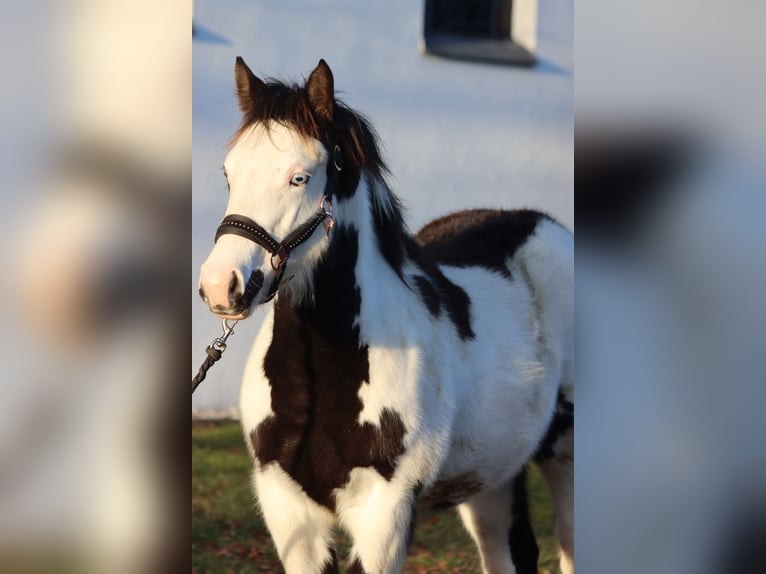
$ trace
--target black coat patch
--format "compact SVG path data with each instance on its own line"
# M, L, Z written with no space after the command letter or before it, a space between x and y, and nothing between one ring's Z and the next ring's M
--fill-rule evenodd
M530 210L503 211L499 210L466 210L451 214L433 221L422 228L414 238L405 244L407 254L424 272L425 277L417 274L413 277L414 285L424 304L434 317L438 317L442 309L446 311L462 339L471 339L475 336L470 322L470 299L464 290L447 279L440 269L439 265L462 267L480 266L510 277L507 261L527 240L533 233L541 220L550 218L542 213Z
M442 309L446 310L447 315L455 327L460 338L464 340L474 339L475 335L471 324L470 307L471 303L470 298L464 289L450 281L443 273L438 266L413 239L407 238L406 247L408 258L423 271L423 275L416 274L412 277L417 291L426 307L433 316L438 317Z
M437 317L444 308L462 340L472 339L475 335L471 326L470 315L470 299L464 290L447 279L435 263L409 234L404 224L398 200L382 182L376 183L371 180L368 185L372 221L375 235L380 252L386 262L408 288L416 290L431 314ZM423 271L422 275L417 274L412 278L415 284L414 288L404 276L403 268L407 259L417 265ZM388 194L384 199L379 194Z
M311 498L323 506L334 509L333 490L344 485L354 467L372 467L386 479L390 479L395 469L397 459L403 451L404 426L398 413L388 409L383 409L378 426L367 423L360 425L356 422L363 406L358 396L360 386L369 382L368 348L360 345L358 328L353 323L359 313L361 297L354 275L358 246L357 233L354 228L341 225L336 228L327 255L316 270L314 304L293 308L277 303L275 309L273 340L264 360L264 371L271 384L271 404L274 414L263 421L251 434L255 455L262 466L275 462L300 485Z
M518 210L510 211L486 210L467 210L451 214L430 222L419 231L415 239L422 247L425 254L439 264L460 267L482 266L510 277L506 263L534 232L539 222L545 219L551 220L547 215L531 210Z
M419 498L418 502L424 505L436 508L450 507L464 502L482 490L484 486L477 478L474 473L465 473L465 474L437 481L431 486L428 491Z

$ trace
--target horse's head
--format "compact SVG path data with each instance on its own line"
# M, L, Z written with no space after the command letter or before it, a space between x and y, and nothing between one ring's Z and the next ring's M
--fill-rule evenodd
M284 294L300 297L310 289L314 268L329 244L324 228L331 219L322 220L320 208L328 209L331 204L327 200L338 194L342 157L341 149L332 145L335 107L332 71L322 59L303 86L290 86L274 81L265 82L255 76L240 57L236 59L235 74L238 99L244 118L224 163L224 171L229 187L229 197L225 220L219 228L215 246L201 269L199 293L213 312L221 316L238 319L246 316L252 308L271 299L281 285Z

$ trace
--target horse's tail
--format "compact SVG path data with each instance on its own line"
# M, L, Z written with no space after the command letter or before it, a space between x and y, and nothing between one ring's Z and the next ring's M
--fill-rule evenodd
M512 266L518 270L528 284L532 294L541 340L544 350L561 369L560 390L566 400L574 404L574 238L571 232L550 218L542 218L536 226L534 231L513 257Z

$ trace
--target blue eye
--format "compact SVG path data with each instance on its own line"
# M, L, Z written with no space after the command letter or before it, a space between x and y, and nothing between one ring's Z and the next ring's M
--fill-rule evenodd
M306 173L296 173L292 178L289 185L296 186L302 186L307 184L310 179L310 175Z

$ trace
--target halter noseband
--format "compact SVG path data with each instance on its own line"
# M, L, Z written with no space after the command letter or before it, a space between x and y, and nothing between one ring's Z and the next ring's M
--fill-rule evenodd
M278 240L252 219L242 215L234 214L226 216L218 226L215 236L215 243L221 235L230 234L236 235L252 241L267 250L271 256L271 267L279 273L273 284L267 300L273 298L279 287L291 252L310 238L322 222L328 235L333 226L331 185L335 184L335 180L342 167L342 157L340 148L337 144L333 150L332 158L328 166L328 188L325 195L321 196L319 207L316 212L303 223L288 234L282 241ZM335 174L330 168L330 164L334 168Z
M328 231L332 224L332 204L326 196L322 196L318 210L307 220L287 235L281 242L277 240L262 227L251 219L245 216L234 214L226 216L218 227L215 237L216 243L220 236L227 234L237 235L250 240L267 250L271 255L271 263L274 270L278 270L285 266L291 252L310 238L313 233L325 220L329 218Z

